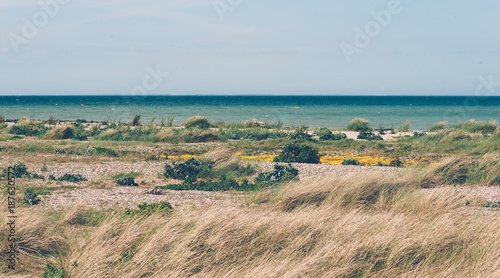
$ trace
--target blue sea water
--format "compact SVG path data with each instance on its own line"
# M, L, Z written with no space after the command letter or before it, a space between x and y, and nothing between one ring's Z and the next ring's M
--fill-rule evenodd
M100 121L107 119L114 121L131 121L135 114L141 115L142 123L149 123L154 117L157 124L163 118L174 117L174 124L179 124L189 117L197 115L206 117L213 121L238 122L256 118L261 121L273 123L279 120L286 126L294 126L305 125L311 127L322 126L336 128L345 128L354 117L362 117L370 120L371 125L376 128L381 123L387 128L400 126L403 121L410 120L412 129L427 129L433 124L440 121L447 121L451 124L470 119L483 120L500 120L500 97L429 96L0 96L0 114L9 119L14 119L26 116L33 119L48 119L51 115L58 119L72 120L81 119Z

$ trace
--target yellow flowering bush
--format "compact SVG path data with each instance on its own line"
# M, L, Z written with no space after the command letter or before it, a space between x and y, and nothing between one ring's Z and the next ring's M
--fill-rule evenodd
M188 160L192 158L193 159L198 159L201 157L198 155L194 155L184 154L186 155L182 155L170 156L170 159L177 160Z
M328 154L320 156L320 160L321 164L337 165L341 165L344 160L349 158L359 160L360 165L369 166L376 166L380 163L385 165L389 165L393 159L388 157L379 156L377 155L372 156L350 155L352 154L344 155L333 155ZM252 156L245 156L245 155L238 154L239 158L243 161L250 162L273 162L273 158L277 155L267 154ZM428 160L423 158L414 160L409 159L401 160L405 166L412 166L418 163L424 163L429 164Z

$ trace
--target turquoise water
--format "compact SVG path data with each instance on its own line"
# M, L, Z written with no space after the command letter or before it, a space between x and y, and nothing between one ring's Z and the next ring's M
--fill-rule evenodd
M345 128L352 118L361 117L368 119L373 127L377 127L381 122L387 128L400 126L404 120L410 120L413 129L427 129L433 124L440 121L447 121L451 124L470 119L483 120L500 120L500 97L463 97L459 96L443 97L407 96L145 96L0 96L0 114L9 119L14 119L26 116L33 119L47 119L51 116L60 119L70 120L83 119L98 121L109 119L113 121L131 121L135 114L141 115L142 123L149 123L154 117L157 124L161 118L175 117L174 124L180 124L187 118L197 115L206 117L213 121L239 122L255 118L261 121L274 123L280 120L287 126L306 125L310 127L322 126L336 128Z

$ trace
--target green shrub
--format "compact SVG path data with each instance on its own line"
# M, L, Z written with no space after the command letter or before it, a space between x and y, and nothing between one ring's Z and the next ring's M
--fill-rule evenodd
M124 178L122 179L118 179L117 181L117 185L124 186L138 186L137 182L136 184L134 178Z
M374 133L370 132L360 131L357 137L357 139L364 139L370 141L380 141L384 139L379 135L375 135Z
M44 135L50 128L44 127L42 123L35 123L29 122L27 123L17 124L11 127L9 133L12 134L18 135L35 136L39 137Z
M61 181L65 181L77 183L83 181L87 181L87 180L84 176L77 174L66 174L62 176L56 179L56 180Z
M9 126L5 123L0 123L0 129L4 129L8 127Z
M212 162L197 160L192 158L182 163L177 163L175 162L171 164L166 163L163 175L165 178L169 178L180 179L184 180L188 178L196 179L202 177L206 177L212 174Z
M90 132L79 126L73 128L73 130L71 138L77 140L82 141L86 141L90 135Z
M131 209L125 209L125 214L128 215L132 215L149 216L155 213L159 213L163 214L163 215L172 213L173 209L173 208L170 203L166 201L161 201L163 202L149 204L145 203L140 204L138 205L138 209L133 210Z
M0 123L4 123L5 121L5 117L4 116L0 114Z
M44 179L44 176L43 175L35 174L37 173L32 173L30 178L35 179Z
M132 171L128 173L119 173L112 176L112 178L116 180L120 179L131 178L136 178L143 175L144 174L140 172L136 172Z
M330 141L335 141L342 140L347 138L346 134L342 133L335 133L337 134L332 133L329 129L325 128L321 128L320 130L316 132L316 134L319 138L320 140L325 141L332 140Z
M230 129L221 129L218 133L219 137L223 140L231 139L232 140L249 139L247 140L258 141L265 140L269 138L275 139L276 138L283 138L291 136L285 132L275 131L271 131L265 128L261 128L239 129L232 128Z
M422 137L426 135L424 132L420 133L418 132L414 132L413 138L414 137L418 137L416 138L421 137Z
M500 202L489 202L485 203L482 207L489 208L500 208Z
M304 125L301 126L296 128L295 132L292 134L291 138L295 140L299 139L310 140L312 137L313 136L309 135L307 131L308 129L309 128Z
M273 172L265 173L261 173L255 178L254 183L249 183L247 179L243 179L241 183L239 183L235 180L222 175L219 180L210 181L201 181L191 177L187 178L182 184L171 184L164 186L160 186L157 188L173 190L188 190L211 191L227 191L231 190L236 191L251 191L258 190L265 186L271 186L284 181L288 181L294 178L298 175L298 170L294 168L290 165L286 166L281 166L276 164Z
M23 197L24 203L31 205L35 205L39 203L41 201L39 197L38 199L38 194L34 193L33 189L31 188L27 188L24 193L24 199Z
M293 167L289 164L285 166L282 166L276 163L274 166L274 171L271 172L261 173L254 179L254 183L260 185L264 185L264 186L276 184L276 183L289 181L293 179L298 176L299 170Z
M360 162L358 160L351 158L347 158L343 160L341 164L344 165L360 165Z
M78 119L74 122L78 124L84 123L87 123L87 120L85 119Z
M99 155L104 155L113 157L117 157L120 155L117 152L111 149L102 147L93 147L94 153L94 154Z
M203 129L207 129L212 126L211 125L207 118L199 116L195 116L188 119L183 123L184 127L189 129L196 128Z
M3 168L2 176L5 176L5 178L8 174L8 169L9 167L13 167L14 169L14 174L15 178L31 178L32 175L31 174L27 169L24 163L22 162L17 162L16 164L12 164L4 169Z
M354 118L347 127L347 130L356 131L369 131L373 130L369 127L369 122L367 119L361 118Z
M401 132L410 132L411 128L411 122L409 120L405 120L402 125L399 129L398 131Z
M286 145L280 155L275 157L273 162L290 162L303 163L307 163L320 164L320 158L317 149L308 145L303 145L293 143Z

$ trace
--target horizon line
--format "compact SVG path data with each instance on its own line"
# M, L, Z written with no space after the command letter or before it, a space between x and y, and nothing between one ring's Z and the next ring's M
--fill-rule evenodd
M112 94L97 94L85 95L73 94L69 95L61 94L43 94L39 95L33 94L8 94L6 95L0 95L0 97L41 97L45 96L60 97L107 97L111 96L126 97L166 97L189 96L197 97L204 96L227 97L236 97L241 96L250 97L254 96L257 97L261 96L280 97L474 97L481 98L500 97L500 95L483 96L471 95L339 95L323 95L321 94L307 95L289 94L291 95L283 94L233 94L229 95L219 94L173 94L151 95L134 95Z

